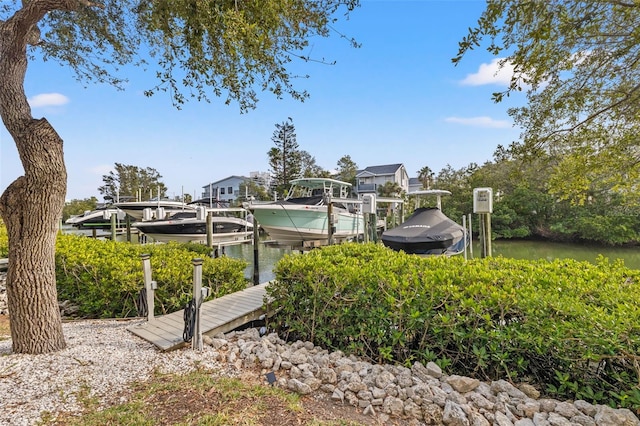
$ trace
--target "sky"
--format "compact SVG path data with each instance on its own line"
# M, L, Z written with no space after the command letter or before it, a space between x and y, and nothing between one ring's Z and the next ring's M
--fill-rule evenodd
M241 114L238 104L225 105L223 98L213 98L211 103L192 100L179 110L174 107L168 94L161 93L149 98L142 93L156 84L154 73L131 67L123 74L130 80L123 92L110 86L76 82L70 70L54 62L33 61L29 65L25 85L34 118L46 117L63 139L68 177L67 200L95 197L102 201L98 188L115 163L155 168L161 176L170 197L190 194L199 199L204 186L232 175L248 176L252 172L269 172L267 151L275 146L271 139L276 125L291 117L300 149L309 152L323 169L334 170L340 158L348 154L361 170L369 166L403 163L410 177L417 177L419 169L427 166L436 172L449 165L455 169L491 160L497 145L509 146L520 134L507 113L508 108L521 105L525 97L513 96L498 104L491 101L491 93L506 89L510 75L507 68L497 73L497 59L481 47L467 54L456 67L451 60L458 52L458 43L477 21L485 6L483 0L361 0L361 6L333 26L337 32L327 39L314 39L305 53L328 63L294 61L295 74L310 76L293 81L296 88L310 92L310 98L301 102L289 98L277 99L269 92L261 92L257 109ZM24 171L13 141L5 128L0 126L0 192ZM339 33L356 39L362 46L354 49Z

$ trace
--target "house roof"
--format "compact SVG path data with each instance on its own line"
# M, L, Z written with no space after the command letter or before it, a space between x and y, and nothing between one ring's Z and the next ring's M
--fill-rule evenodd
M416 177L413 177L409 178L409 185L422 185L422 182Z
M364 174L377 176L382 175L391 175L395 174L397 170L403 166L403 164L399 163L395 164L372 166L366 167L366 168L357 172L356 177Z

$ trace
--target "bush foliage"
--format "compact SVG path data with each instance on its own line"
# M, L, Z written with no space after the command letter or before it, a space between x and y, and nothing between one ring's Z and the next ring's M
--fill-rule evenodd
M1 217L0 219L0 258L6 258L8 255L8 235L6 227Z
M444 370L485 380L506 379L533 383L551 396L586 400L620 406L640 407L638 363L640 351L640 271L625 268L622 261L612 262L600 257L597 265L571 260L529 261L500 258L465 260L460 257L419 257L392 251L376 244L345 244L314 250L306 255L286 255L275 267L276 278L267 291L277 312L270 325L291 339L309 340L323 347L365 356L375 361L404 363L436 361Z
M155 296L156 313L163 314L182 309L192 296L193 278L193 258L202 258L202 285L211 288L210 299L246 288L246 281L244 277L245 261L226 257L212 259L193 251L178 243L150 245L135 245L130 243L107 241L72 235L59 235L57 239L56 254L56 275L59 300L69 300L80 307L79 315L83 317L104 318L136 316L138 311L138 295L144 286L141 254L150 254L152 278L158 284Z

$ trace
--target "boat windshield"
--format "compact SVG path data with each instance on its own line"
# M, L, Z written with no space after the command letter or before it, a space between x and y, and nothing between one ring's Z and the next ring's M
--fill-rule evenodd
M290 182L291 186L285 201L294 198L299 198L322 197L326 195L329 195L334 198L346 198L349 196L351 184L332 179L315 178L310 178L306 179L297 179Z

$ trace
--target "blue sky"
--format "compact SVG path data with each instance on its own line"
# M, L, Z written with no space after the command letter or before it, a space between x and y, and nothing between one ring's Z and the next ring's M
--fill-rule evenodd
M154 168L162 175L170 196L178 196L183 192L199 197L203 186L231 175L248 175L253 171L269 172L267 151L274 146L271 140L276 125L292 117L300 149L308 151L324 169L334 169L341 156L350 155L359 168L381 164L403 163L413 178L424 165L437 172L448 164L457 169L474 162L481 164L490 159L498 144L508 145L520 135L507 114L507 109L525 101L518 95L496 105L491 99L491 93L504 89L510 75L504 70L496 75L496 58L481 49L470 52L457 67L451 61L458 51L458 43L484 10L485 3L480 0L361 0L362 6L334 27L339 31L363 44L357 50L336 35L328 39L314 40L307 54L337 63L328 65L313 62L293 64L295 72L311 76L295 82L297 88L309 90L311 97L303 103L286 98L278 101L269 93L261 93L258 108L241 115L237 104L224 105L223 99L213 98L212 103L188 102L180 111L174 108L168 95L163 93L147 99L142 92L154 85L154 75L131 67L125 71L129 81L126 90L118 91L109 85L79 84L69 70L53 62L33 62L29 66L25 85L35 118L46 117L63 138L68 175L67 200L101 196L97 189L115 163ZM0 192L23 172L15 146L3 127L0 131Z

